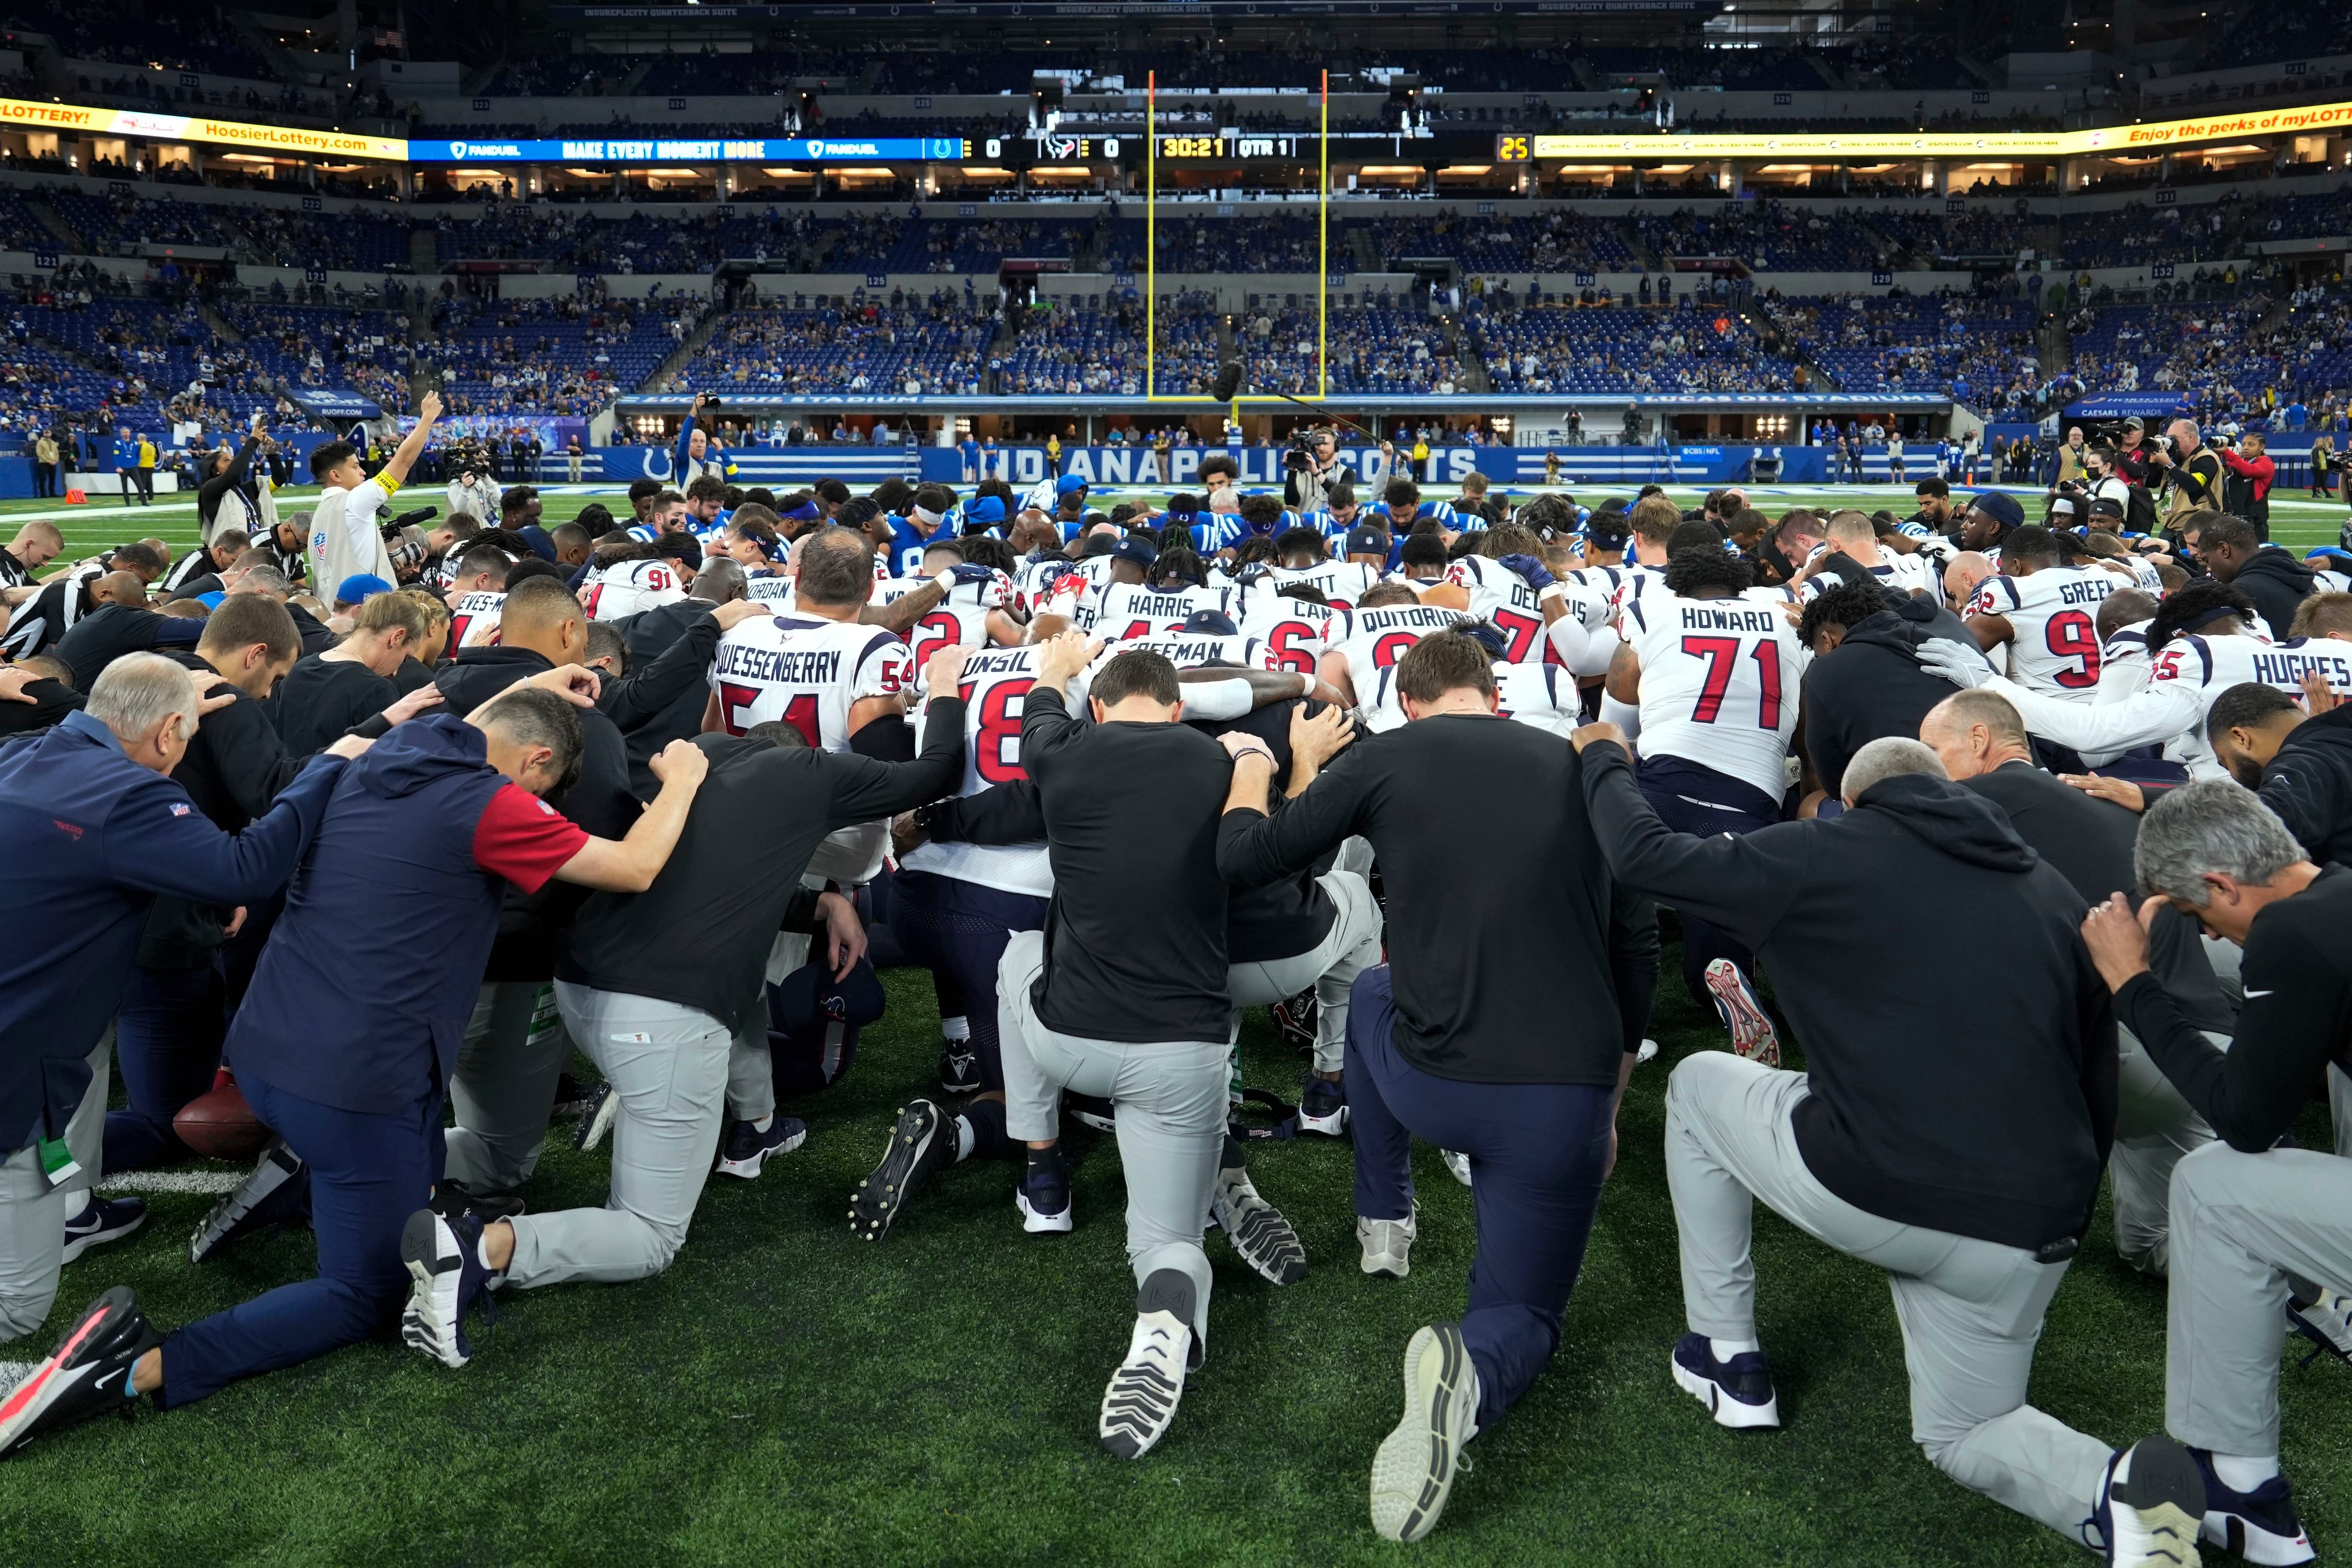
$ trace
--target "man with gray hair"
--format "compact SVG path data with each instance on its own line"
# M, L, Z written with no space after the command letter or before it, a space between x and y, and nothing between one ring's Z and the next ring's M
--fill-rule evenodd
M2154 895L2137 911L2119 894L2090 912L2081 930L2118 1011L2163 1072L2218 1136L2180 1161L2172 1174L2167 1430L2188 1447L2202 1473L2208 1501L2204 1535L2260 1563L2296 1563L2314 1558L2279 1466L2278 1359L2289 1326L2352 1360L2352 1306L2340 1292L2352 1286L2352 1160L2310 1148L2279 1148L2324 1066L2352 1063L2352 870L2317 867L2260 798L2231 783L2212 780L2173 790L2146 814L2136 847L2138 881ZM2150 973L2146 925L2166 902L2243 950L2244 1003L2234 1038L2225 1051L2202 1035Z
M1859 748L1843 773L1843 816L1776 824L1741 837L1699 837L1668 831L1641 795L1619 731L1604 722L1574 731L1594 833L1618 879L1719 926L1757 952L1774 984L1811 1070L1798 1074L1708 1050L1679 1063L1667 1086L1665 1141L1688 1329L1670 1357L1671 1375L1726 1427L1777 1427L1777 1398L1759 1337L1750 1238L1757 1199L1827 1245L1887 1271L1911 1373L1912 1436L1939 1470L2075 1541L2091 1520L2114 1563L2179 1563L2162 1543L2194 1530L2204 1506L2196 1466L2161 1435L2118 1452L2026 1403L2032 1359L2046 1310L2091 1220L2115 1118L2116 1051L2109 998L2075 931L2084 900L1986 798L1948 779L1934 752L1916 740L1885 736ZM1860 932L1906 929L1923 907L1970 938L1976 961L2000 979L1954 1008L1924 963L1852 962Z
M153 899L160 893L224 907L259 902L287 880L317 828L347 752L304 770L242 834L221 832L172 777L204 715L227 700L201 699L190 671L164 657L141 652L113 661L91 686L86 706L50 729L0 748L0 901L20 923L0 971L0 1342L37 1330L55 1298L61 1264L93 1245L135 1230L144 1215L134 1200L95 1199L115 1013Z

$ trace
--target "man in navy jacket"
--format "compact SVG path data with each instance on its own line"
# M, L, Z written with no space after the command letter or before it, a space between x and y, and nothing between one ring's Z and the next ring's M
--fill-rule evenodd
M224 834L167 775L184 753L203 712L221 703L201 698L190 671L160 655L134 654L114 662L92 686L85 710L0 752L0 903L16 916L16 938L0 962L0 1149L10 1152L0 1168L0 1342L31 1333L46 1317L58 1286L68 1224L98 1172L113 1016L153 900L161 893L225 907L259 902L286 881L320 823L330 790L352 751L315 760L243 834Z

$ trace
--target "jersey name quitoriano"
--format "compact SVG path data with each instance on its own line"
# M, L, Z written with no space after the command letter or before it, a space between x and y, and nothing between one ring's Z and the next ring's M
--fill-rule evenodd
M1231 666L1244 669L1267 668L1263 645L1255 638L1237 635L1169 633L1115 641L1108 645L1088 668L1097 675L1110 659L1141 649L1160 653L1181 670L1215 665Z
M1423 637L1462 624L1466 618L1459 611L1440 606L1395 605L1355 611L1349 635L1330 650L1345 658L1359 706L1370 706L1378 692L1379 672L1393 667Z
M1213 611L1234 616L1239 594L1231 587L1188 586L1178 589L1156 589L1141 584L1111 584L1094 596L1089 628L1094 635L1113 640L1125 640L1175 631L1192 613Z
M1037 679L1037 647L986 649L969 659L958 687L964 702L966 760L957 795L968 798L997 784L1026 779L1020 754L1021 726L1026 697ZM1041 897L1051 896L1053 883L1047 846L1042 840L1034 845L992 846L925 843L908 853L900 864L907 869L950 877L1003 891ZM1087 671L1081 670L1069 683L1066 699L1071 712L1085 714ZM921 747L920 724L928 721L929 694L927 690L919 715L918 750Z
M603 570L588 588L588 612L592 619L611 621L682 601L687 595L675 565L666 559L643 559L616 563Z
M1263 642L1269 668L1313 676L1317 673L1323 652L1348 639L1355 619L1352 611L1284 596L1257 595L1248 601L1238 626L1242 634Z
M1982 580L1969 603L1967 616L1992 615L2005 617L2011 626L2007 674L2027 689L2087 701L2099 682L2102 651L2095 618L2100 603L2124 584L2122 578L2105 570L2051 567L2023 576L1996 575Z
M1310 585L1323 593L1329 605L1351 610L1359 599L1381 580L1381 571L1368 564L1343 561L1320 562L1306 568L1272 567L1266 578L1252 590L1253 594L1278 595L1283 587L1300 584Z
M1743 782L1777 802L1785 792L1785 759L1797 718L1801 667L1795 633L1779 606L1741 597L1706 600L1683 598L1659 591L1626 606L1624 631L1639 663L1641 730L1638 747L1644 756L1674 756Z
M745 621L721 637L709 678L728 733L740 735L761 723L779 719L792 724L814 748L838 753L849 750L849 715L854 704L867 698L894 696L912 689L915 669L908 645L894 634L874 626L807 616L773 616Z
M1454 562L1445 581L1468 591L1470 617L1493 623L1505 635L1507 661L1522 663L1559 662L1549 639L1544 636L1545 620L1538 591L1517 574L1493 560L1473 555Z
M452 658L461 647L496 645L506 595L502 592L478 591L460 595L451 607L451 618L446 644L446 655Z

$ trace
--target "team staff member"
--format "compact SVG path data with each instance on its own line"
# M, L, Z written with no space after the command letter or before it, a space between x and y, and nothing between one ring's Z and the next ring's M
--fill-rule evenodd
M45 1431L152 1393L163 1407L198 1401L238 1378L310 1360L375 1332L396 1310L406 1277L400 1250L402 1226L441 1178L441 1097L509 882L534 889L553 877L596 888L642 891L667 861L707 766L698 750L678 745L662 758L663 790L622 842L589 837L540 800L578 764L581 670L572 667L502 695L466 719L437 712L399 727L341 773L228 1039L241 1089L258 1113L308 1164L320 1273L164 1335L150 1325L129 1288L110 1289L71 1327L58 1352L33 1374L43 1389L0 1415L0 1454Z
M328 442L311 452L310 465L314 479L324 488L310 516L307 562L309 580L324 590L355 574L370 574L391 584L401 579L383 538L376 520L425 447L443 405L437 392L427 392L419 403L418 423L373 479L364 470L359 451L349 442Z
M2172 1242L2167 1373L2167 1431L2188 1446L2205 1481L2204 1537L2265 1564L2309 1562L2315 1554L2297 1520L2280 1465L2279 1361L2284 1330L2308 1322L2318 1285L2352 1280L2352 1161L2315 1150L2275 1146L2293 1125L2322 1066L2346 1066L2352 1036L2352 871L2316 866L2260 801L2228 781L2206 781L2173 790L2146 814L2136 847L2137 880L2156 894L2137 915L2120 895L2091 911L2081 929L2119 1011L2160 1069L2219 1136L2180 1162L2171 1182ZM2160 900L2199 920L2209 932L2242 947L2245 1001L2232 1043L2218 1049L2149 973L2146 925ZM2340 1320L2314 1334L2341 1355L2345 1334Z
M445 1205L414 1213L401 1245L415 1284L403 1323L408 1343L451 1366L464 1366L473 1352L463 1321L486 1288L507 1283L522 1289L579 1279L624 1282L663 1271L684 1242L721 1128L731 1049L747 1036L767 1049L768 1016L762 974L779 926L826 931L836 977L854 963L865 940L846 900L805 889L800 880L824 836L841 826L910 809L950 791L961 768L963 731L958 699L940 697L950 707L918 760L896 763L812 749L790 724L773 721L740 738L713 733L667 751L708 760L709 773L673 856L649 886L592 899L567 938L555 987L567 1027L597 1063L618 1099L611 1201L604 1206L484 1223L478 1211ZM950 646L933 655L927 667L935 692L954 693L968 649ZM779 1149L796 1147L806 1131L796 1120L777 1118Z
M1750 1237L1757 1200L1831 1247L1888 1271L1911 1373L1913 1436L1939 1470L2077 1542L2084 1519L2103 1521L2117 1563L2150 1563L2149 1531L2192 1528L2203 1507L2194 1465L2161 1436L2120 1454L2025 1403L2032 1357L2046 1309L2091 1219L2116 1112L2116 1044L2106 992L2074 931L2082 896L2019 837L1997 806L1945 777L1934 753L1917 741L1891 736L1864 745L1843 772L1844 816L1706 839L1669 832L1642 798L1613 725L1577 731L1595 830L1618 876L1754 943L1807 1050L1809 1073L1780 1071L1719 1052L1688 1056L1669 1079L1665 1142L1689 1330L1671 1356L1673 1377L1727 1427L1777 1427L1777 1399L1758 1338ZM1973 989L1962 1009L1909 963L1846 963L1837 932L1893 929L1923 908L1977 935L1976 958L2004 983Z
M1395 668L1408 723L1344 751L1298 795L1266 815L1274 757L1255 737L1227 736L1236 762L1216 845L1219 871L1235 885L1258 885L1298 873L1357 834L1370 840L1387 889L1390 962L1357 980L1348 1027L1346 1073L1356 1148L1355 1209L1368 1268L1375 1253L1402 1260L1412 1236L1411 1137L1468 1153L1480 1236L1465 1319L1418 1330L1405 1352L1406 1412L1372 1462L1370 1510L1375 1530L1388 1540L1419 1540L1438 1523L1466 1440L1501 1418L1551 1359L1612 1156L1613 1111L1655 984L1655 949L1632 929L1630 906L1619 908L1580 799L1578 758L1557 736L1497 719L1492 653L1471 637L1440 632L1420 639ZM1430 828L1456 811L1463 777L1508 781L1515 852L1470 874L1454 845Z
M117 662L55 728L0 749L0 901L18 924L0 967L0 1144L11 1152L0 1168L0 1341L19 1338L39 1327L55 1296L69 1217L78 1217L99 1171L113 1017L151 906L159 893L227 906L259 900L286 880L316 831L343 759L322 762L286 789L274 808L235 837L220 831L171 779L212 700L201 700L189 672L159 655L137 655ZM56 1376L0 1409L0 1453L41 1410L57 1406L83 1379Z
M2352 866L2352 710L2315 679L2305 682L2305 708L2275 687L2250 682L2232 687L2218 697L2208 715L2208 736L2216 758L2239 783L2255 791L2316 861ZM2352 613L2352 595L2327 595L2342 601L2341 609Z

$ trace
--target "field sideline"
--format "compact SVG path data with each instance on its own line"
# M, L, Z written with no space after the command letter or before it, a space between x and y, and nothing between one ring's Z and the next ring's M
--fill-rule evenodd
M183 550L196 542L194 499L191 496L162 499L150 508L123 507L112 497L99 498L76 508L42 500L0 500L0 532L12 531L8 519L39 514L58 521L65 532L68 556L82 556L134 537L153 536ZM1857 505L1909 515L1915 496L1907 485L1803 487L1744 487L1762 509L1775 517L1794 507L1827 509ZM2339 529L2352 514L2335 501L2316 502L2281 494L2272 500L2273 537L2300 551L2337 542ZM625 485L541 486L546 521L565 521L592 500L622 512ZM1520 497L1552 488L1569 489L1588 506L1612 493L1630 496L1636 486L1592 484L1569 487L1510 486L1507 493ZM1114 487L1093 492L1103 504L1146 496L1164 505L1168 491ZM281 510L299 510L309 505L316 489L306 487L279 492ZM1697 507L1707 488L1675 486L1666 491L1686 509ZM2039 489L2010 487L2024 504L2029 519L2040 511ZM441 504L439 487L420 486L406 493L419 504Z

